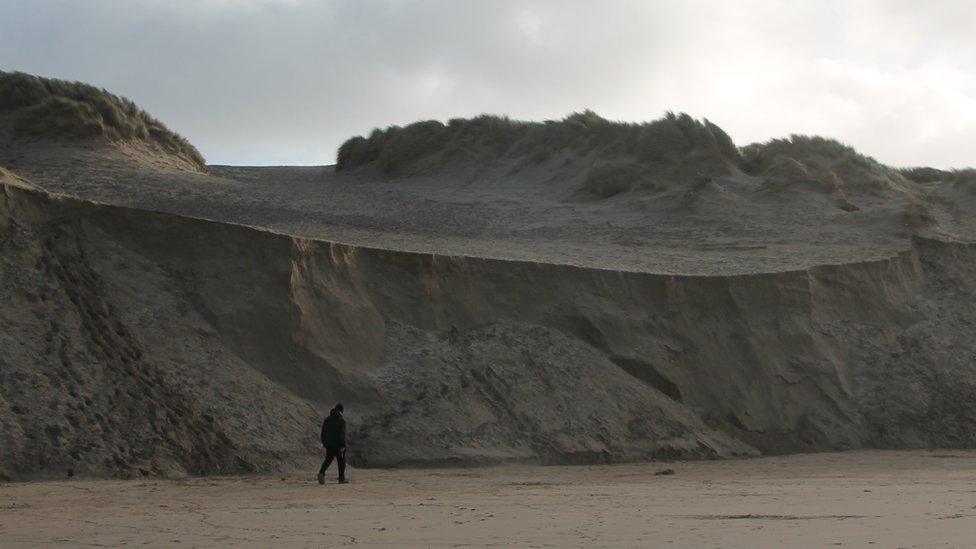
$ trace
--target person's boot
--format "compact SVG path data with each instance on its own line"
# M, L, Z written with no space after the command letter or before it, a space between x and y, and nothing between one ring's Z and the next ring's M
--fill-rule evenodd
M346 484L350 482L345 478L341 478L337 480L339 484Z
M321 485L325 485L325 476L324 474L320 472L317 476L318 483Z

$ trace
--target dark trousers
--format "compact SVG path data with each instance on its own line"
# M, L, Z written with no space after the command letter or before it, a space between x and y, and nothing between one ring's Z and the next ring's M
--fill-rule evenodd
M345 478L345 469L346 465L345 454L338 448L332 448L326 447L326 456L320 468L319 474L324 475L326 471L334 459L336 459L338 463L338 478L341 480Z

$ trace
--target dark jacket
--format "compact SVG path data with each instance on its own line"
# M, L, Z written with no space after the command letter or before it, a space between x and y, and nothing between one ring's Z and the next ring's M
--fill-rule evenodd
M324 447L338 449L346 446L345 438L346 430L346 423L341 413L335 409L332 409L328 417L326 417L323 423L321 433L321 441Z

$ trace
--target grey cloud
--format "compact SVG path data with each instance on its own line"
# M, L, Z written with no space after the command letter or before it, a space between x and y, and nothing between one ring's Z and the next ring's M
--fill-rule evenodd
M212 163L331 163L336 146L349 136L393 123L495 112L521 118L557 117L587 107L613 118L635 120L658 117L669 107L715 120L741 143L796 132L828 134L893 164L965 165L974 163L972 146L955 140L976 133L976 70L969 55L976 42L958 23L972 4L946 1L937 14L915 17L911 4L870 0L798 3L784 0L749 0L745 2L549 1L394 1L208 0L204 2L0 0L0 68L87 81L130 97L196 143Z

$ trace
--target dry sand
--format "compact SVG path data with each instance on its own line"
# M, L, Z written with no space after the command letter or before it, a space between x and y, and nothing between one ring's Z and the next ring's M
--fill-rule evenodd
M516 466L478 469L352 470L353 484L318 486L308 473L277 477L221 478L140 482L93 481L8 484L0 489L0 544L6 548L60 543L101 546L168 545L303 546L364 545L413 546L655 546L662 545L723 547L875 545L879 547L964 546L976 540L976 451L886 452L877 451L803 455L719 462L655 463L593 467ZM654 475L666 467L676 470L673 476Z

